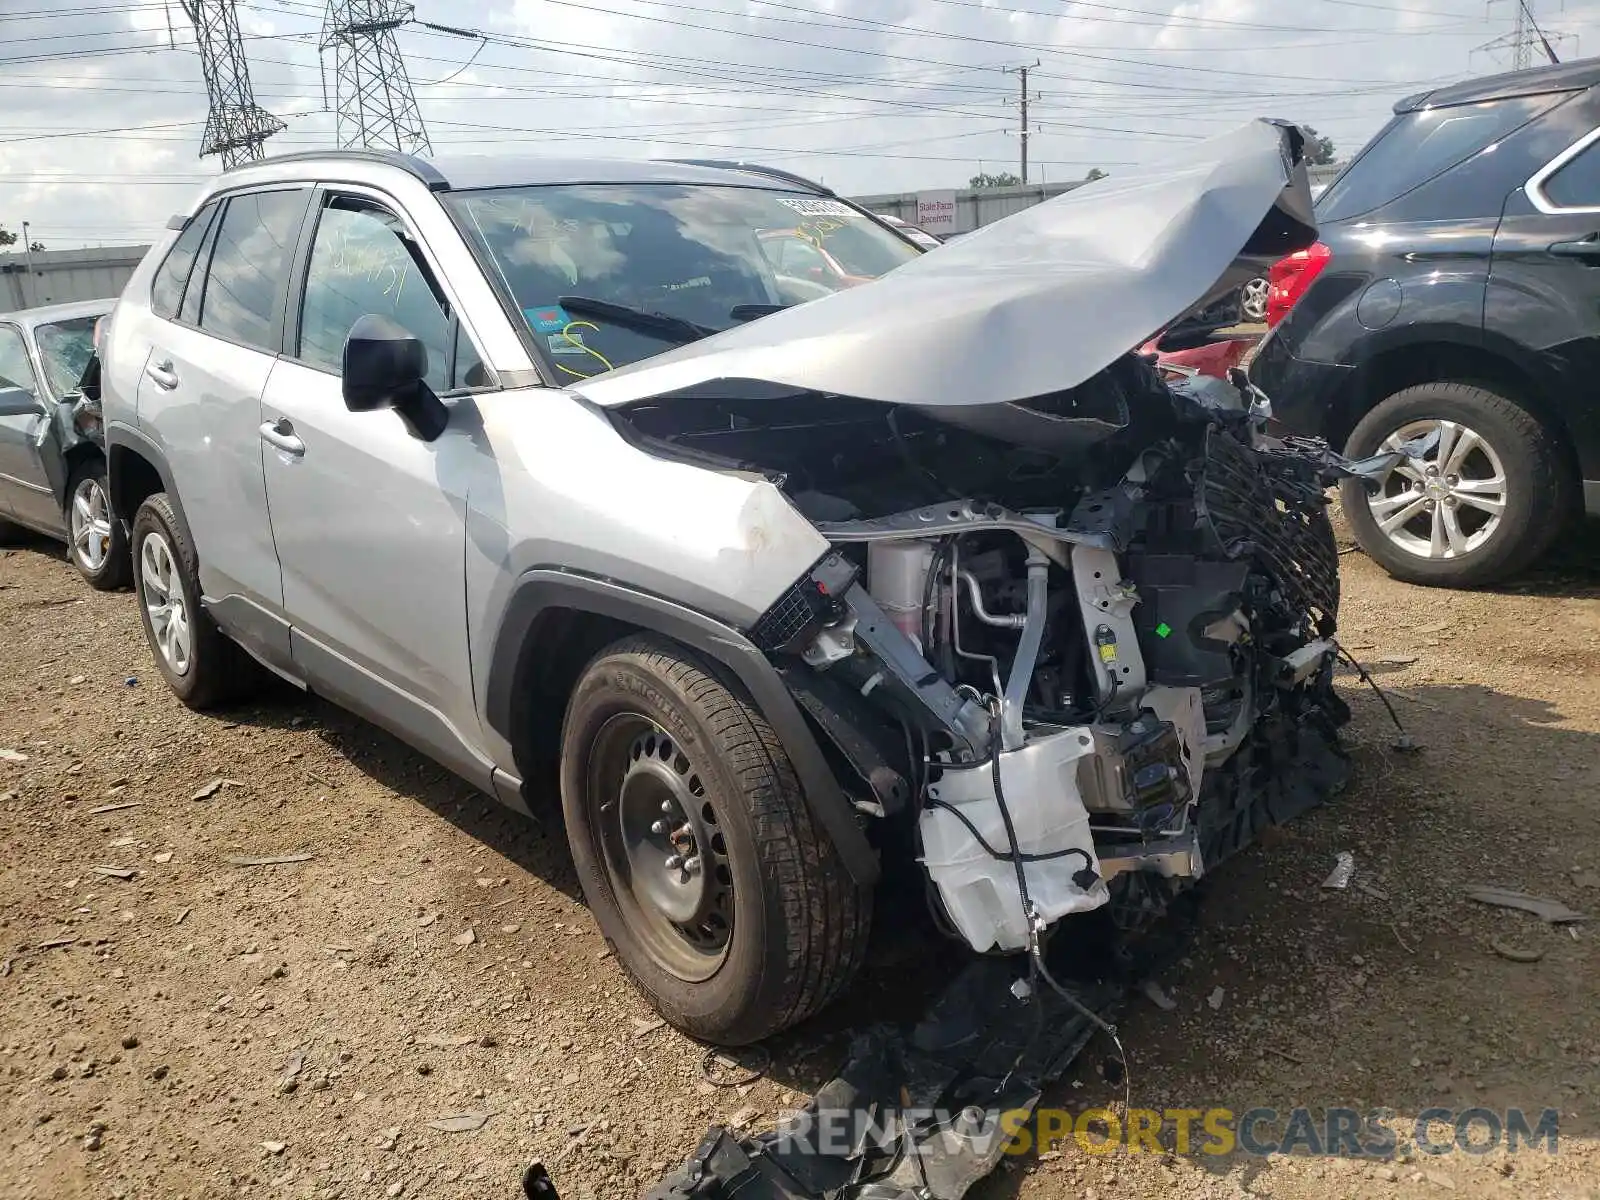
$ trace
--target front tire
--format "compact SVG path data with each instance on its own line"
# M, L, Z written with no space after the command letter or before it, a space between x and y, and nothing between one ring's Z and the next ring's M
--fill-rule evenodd
M180 701L200 711L244 698L258 688L262 676L258 665L220 630L201 604L196 554L166 494L157 492L141 504L132 524L132 554L135 588L141 620L156 666Z
M111 511L105 460L97 456L80 462L69 479L65 514L69 533L68 550L74 564L92 588L102 591L119 591L129 584L132 572L127 533Z
M1545 552L1562 528L1571 503L1571 482L1556 437L1532 414L1509 397L1483 387L1452 381L1414 386L1390 396L1362 418L1349 439L1347 455L1360 459L1437 432L1438 448L1399 467L1371 495L1357 479L1342 484L1343 508L1361 548L1399 580L1428 586L1473 587L1497 582L1525 568Z
M573 691L564 723L561 770L562 801L573 854L588 904L620 963L663 1018L693 1037L725 1045L748 1044L785 1029L823 1007L849 985L865 951L873 895L853 883L831 842L814 820L783 749L762 715L677 644L642 635L617 642L592 660Z

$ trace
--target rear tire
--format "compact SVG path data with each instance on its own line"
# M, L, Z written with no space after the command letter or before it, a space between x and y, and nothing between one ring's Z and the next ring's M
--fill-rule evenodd
M679 645L642 635L614 643L591 661L573 690L562 732L561 799L578 874L594 918L634 983L666 1021L694 1037L728 1046L754 1042L789 1027L826 1005L850 983L865 954L873 893L856 885L809 810L783 748L761 714Z
M1487 388L1453 381L1411 386L1385 399L1359 422L1347 443L1348 456L1361 459L1435 429L1442 431L1439 451L1395 471L1376 494L1369 494L1359 480L1342 483L1343 510L1362 549L1397 579L1426 586L1475 587L1497 582L1527 567L1543 554L1563 528L1573 505L1573 482L1556 436L1516 400Z
M219 629L202 605L195 552L165 493L155 493L140 505L132 525L132 563L140 616L156 666L179 699L190 708L202 710L241 700L258 690L263 678L261 667Z
M132 569L127 536L122 524L110 510L106 462L97 455L80 462L69 478L65 516L69 535L68 552L75 566L92 588L102 591L117 591L129 586Z

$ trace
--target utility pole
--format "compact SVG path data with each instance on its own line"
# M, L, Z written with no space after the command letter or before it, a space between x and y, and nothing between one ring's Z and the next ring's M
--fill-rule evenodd
M234 0L179 0L183 11L195 28L210 108L200 151L201 156L220 155L226 170L264 157L264 140L287 127L255 103Z
M1576 36L1568 33L1544 30L1539 24L1532 7L1536 0L1488 0L1491 13L1497 3L1509 2L1514 8L1514 23L1512 31L1474 49L1478 51L1496 54L1509 51L1512 70L1526 69L1533 64L1535 51L1552 65L1561 62L1555 47L1562 44L1576 45Z
M32 248L32 242L29 222L23 221L21 225L28 284L27 295L24 299L25 307L37 307L37 277L35 271Z
M1002 68L1003 72L1009 74L1014 73L1019 75L1020 85L1019 99L1020 117L1019 137L1020 141L1020 179L1023 184L1029 183L1029 139L1032 128L1029 121L1029 100L1039 98L1030 96L1028 84L1030 71L1039 67L1040 63L1037 58L1034 63L1013 68Z
M387 149L410 154L431 154L431 146L394 32L412 19L413 6L400 0L329 0L320 41L321 53L334 50L336 137L340 147ZM327 101L326 66L324 57L324 97Z

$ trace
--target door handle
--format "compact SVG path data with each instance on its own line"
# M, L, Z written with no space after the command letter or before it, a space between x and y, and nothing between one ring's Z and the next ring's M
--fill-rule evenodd
M174 390L178 385L179 381L171 360L165 360L161 362L153 362L147 365L146 374L157 386L165 390Z
M305 444L299 437L295 436L292 424L287 418L280 418L275 421L264 422L259 428L261 439L280 451L298 457L305 453Z
M1600 234L1592 234L1583 239L1556 243L1549 246L1549 253L1559 257L1600 260Z

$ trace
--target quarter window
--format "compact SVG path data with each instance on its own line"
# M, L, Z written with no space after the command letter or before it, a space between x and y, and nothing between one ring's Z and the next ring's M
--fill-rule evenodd
M298 357L308 365L339 374L342 370L344 344L352 327L364 315L388 317L422 342L428 356L427 384L437 393L473 384L482 378L481 362L463 333L459 336L446 304L420 259L420 252L396 216L362 200L338 199L320 215L310 257L301 314Z
M298 223L305 206L306 192L299 190L247 194L233 198L224 212L206 277L199 326L221 337L272 353L277 349L273 335L279 295L290 270Z
M1600 209L1600 143L1592 143L1543 183L1542 191L1551 204L1561 209Z
M170 320L176 315L183 300L185 289L193 270L198 250L219 205L214 201L201 210L185 227L157 272L152 285L152 309L157 315Z

